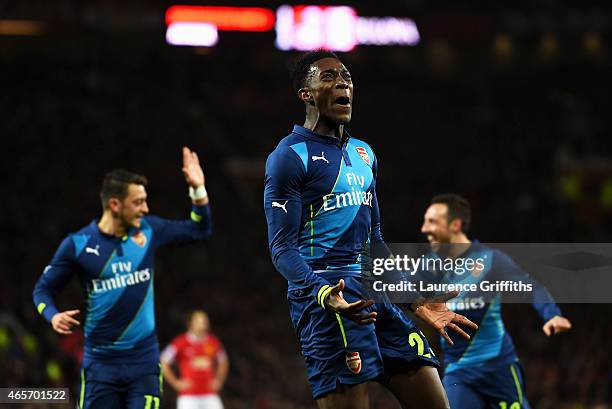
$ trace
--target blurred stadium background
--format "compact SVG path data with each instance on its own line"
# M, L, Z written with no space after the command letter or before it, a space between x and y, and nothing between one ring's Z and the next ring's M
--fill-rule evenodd
M36 312L29 296L34 283L63 237L99 215L98 191L104 172L121 166L149 176L150 210L164 217L182 218L190 207L180 169L180 146L189 145L203 158L213 208L215 235L207 244L161 251L157 261L156 302L158 333L162 347L183 328L184 314L195 307L208 310L215 332L226 345L232 366L223 396L227 409L286 409L314 407L288 314L284 279L271 267L262 204L263 167L266 155L303 115L303 108L292 92L287 68L296 51L280 50L275 27L259 32L236 32L205 24L186 34L211 46L174 46L167 43L166 11L171 4L161 1L0 0L0 137L3 145L0 268L0 386L77 386L80 336L59 338ZM351 132L372 144L381 163L379 189L384 235L388 242L422 241L419 230L424 208L432 194L452 190L468 196L474 207L472 236L486 242L607 242L612 232L612 126L609 112L612 12L609 2L548 0L482 4L445 1L405 0L397 1L315 3L350 6L359 17L395 17L414 22L419 36L370 31L373 36L405 39L405 45L359 45L340 55L354 76L356 98ZM527 394L535 409L601 409L612 407L612 310L609 304L561 306L574 325L572 332L547 340L538 317L527 305L505 305L505 318L526 370ZM325 26L320 14L305 28L294 15L295 27L285 27L285 47L304 45L298 31ZM283 2L185 2L179 4L263 7L276 14ZM80 291L75 280L58 300L61 307L80 306ZM373 409L398 408L386 393L374 387ZM329 38L319 38L319 46L336 38L330 22ZM171 391L164 398L166 408L175 407ZM356 38L348 38L339 47L351 47Z

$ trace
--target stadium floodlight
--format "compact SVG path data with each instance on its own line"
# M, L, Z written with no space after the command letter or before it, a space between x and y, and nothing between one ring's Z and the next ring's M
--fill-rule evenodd
M187 23L173 23L168 26L166 33L166 40L168 44L187 46L194 46L211 47L217 44L218 40L217 26L207 23Z
M225 31L250 31L261 32L273 30L275 20L274 11L270 9L257 7L233 7L211 6L189 6L175 5L167 9L165 17L167 25L178 23L206 23L214 25L218 30Z

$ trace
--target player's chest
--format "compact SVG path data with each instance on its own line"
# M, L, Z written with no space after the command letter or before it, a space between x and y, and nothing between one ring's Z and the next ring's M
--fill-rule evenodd
M373 188L374 178L372 167L372 160L365 149L349 145L343 148L333 145L327 145L319 144L309 148L309 161L307 169L307 182L305 188L305 192L318 196L334 192L366 191Z
M205 370L211 368L214 362L214 349L212 345L208 344L204 344L193 344L185 346L182 352L182 358L184 363L197 370Z
M144 264L151 260L152 255L149 251L150 236L143 232L139 232L122 239L109 239L104 237L92 238L88 241L80 253L77 259L79 265L86 279L112 277L134 273Z

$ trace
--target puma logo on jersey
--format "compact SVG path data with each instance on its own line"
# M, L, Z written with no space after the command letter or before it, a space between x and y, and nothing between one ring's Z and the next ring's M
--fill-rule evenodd
M95 256L100 256L99 251L99 245L95 245L97 246L95 248L87 247L85 249L86 253L93 254L97 255Z
M288 202L289 201L285 201L285 203L283 204L278 203L280 202L273 201L272 204L273 209L274 207L281 208L286 214L287 212L286 206Z
M317 156L313 155L311 157L313 162L317 161L318 160L322 160L329 164L330 162L325 158L324 153L325 152L321 152L321 156Z

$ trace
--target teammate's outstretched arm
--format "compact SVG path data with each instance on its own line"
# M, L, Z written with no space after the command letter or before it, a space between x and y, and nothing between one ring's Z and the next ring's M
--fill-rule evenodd
M533 289L530 293L531 299L526 299L525 302L531 302L532 306L545 322L542 329L546 336L555 335L570 330L572 326L571 322L566 318L561 315L561 311L550 292L540 282L523 270L507 255L501 252L496 251L493 256L498 258L498 262L504 267L499 269L502 280L519 281L531 284Z
M550 319L544 324L542 328L544 333L548 336L555 335L563 332L568 331L572 328L571 322L566 318L562 316L558 315Z

